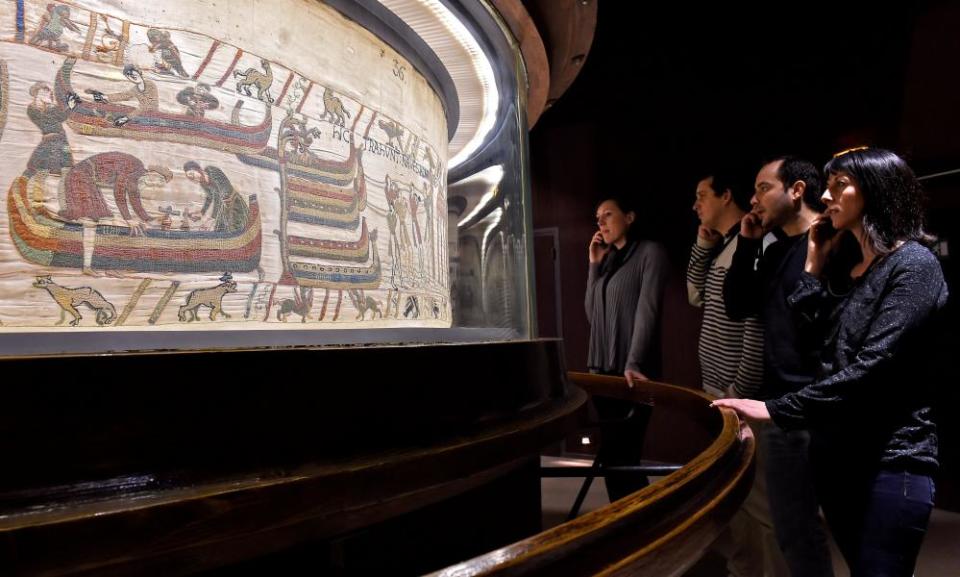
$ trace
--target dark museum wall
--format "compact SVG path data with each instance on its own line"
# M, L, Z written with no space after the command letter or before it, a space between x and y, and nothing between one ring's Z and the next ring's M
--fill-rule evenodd
M749 186L764 157L783 152L801 155L822 166L836 150L863 144L890 148L904 154L919 176L960 169L960 112L957 107L960 79L954 70L960 51L960 37L954 33L960 14L957 3L929 2L867 10L858 6L765 8L764 17L714 8L691 11L679 6L645 20L633 16L625 2L599 2L597 35L580 76L563 98L545 113L531 133L531 160L536 241L538 318L542 336L563 335L569 369L585 370L588 327L583 308L588 242L595 228L594 208L605 193L615 191L634 193L643 208L640 220L646 236L664 242L673 264L674 276L665 298L663 329L664 381L698 387L697 346L699 311L687 305L682 276L698 224L691 208L696 181L707 167L721 165L740 169ZM930 229L944 241L956 240L960 205L960 173L926 180ZM956 479L960 478L960 426L952 410L940 419L945 480L938 501L960 507ZM960 406L960 392L941 386L940 407ZM952 290L960 291L950 254L941 259ZM956 333L942 335L945 352L958 351ZM955 367L947 367L944 385L957 382ZM954 295L950 309L951 321L957 317Z

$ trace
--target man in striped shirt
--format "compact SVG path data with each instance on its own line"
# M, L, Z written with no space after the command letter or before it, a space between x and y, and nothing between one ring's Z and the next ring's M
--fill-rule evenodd
M740 398L754 398L762 382L763 368L763 326L756 315L737 322L728 317L723 298L723 289L725 277L736 251L740 222L749 207L750 190L735 185L727 175L717 172L699 181L696 191L696 200L693 206L701 222L696 241L692 248L687 274L688 299L691 305L705 309L699 343L699 357L704 391L719 397L732 396Z
M750 206L751 189L734 182L731 176L717 170L698 182L694 207L700 222L697 239L692 248L687 271L688 299L691 305L703 308L704 312L699 343L699 355L703 388L707 393L720 397L755 398L763 378L763 323L756 315L734 321L728 316L723 296L724 281L736 250L742 219ZM763 476L757 474L755 483L742 508L731 520L727 530L718 541L717 548L728 558L727 567L729 574L735 577L789 577L789 571L776 542Z

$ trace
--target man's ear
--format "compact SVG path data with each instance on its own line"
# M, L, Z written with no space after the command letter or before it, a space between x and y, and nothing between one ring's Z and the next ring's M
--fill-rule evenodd
M625 220L626 220L628 224L632 224L634 221L636 217L636 215L634 211L629 211L625 216Z
M791 197L794 200L798 200L802 201L806 187L806 183L802 180L797 180L793 185L791 189L792 190Z
M722 195L720 196L721 200L724 205L728 205L733 202L732 190L726 189Z

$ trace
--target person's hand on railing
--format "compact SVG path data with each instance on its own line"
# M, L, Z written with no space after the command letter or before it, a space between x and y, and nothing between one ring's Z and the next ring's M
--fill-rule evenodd
M723 407L732 409L738 413L741 417L756 421L770 421L771 417L765 403L761 401L746 399L717 399L710 404L714 407Z
M628 386L632 388L637 382L642 381L646 381L651 380L642 373L638 371L630 369L626 369L623 376L627 379Z

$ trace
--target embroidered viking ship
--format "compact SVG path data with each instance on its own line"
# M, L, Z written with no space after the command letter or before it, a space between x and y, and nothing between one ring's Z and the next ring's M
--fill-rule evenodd
M341 290L348 289L379 289L381 278L381 264L375 243L373 249L373 262L367 267L356 267L328 265L307 262L291 261L289 275L295 279L295 283L285 283L286 278L281 278L280 284L295 284L302 287L316 287ZM289 277L286 273L283 277Z
M381 264L376 244L376 230L368 233L365 219L360 223L359 212L366 206L366 183L356 150L352 148L350 157L345 161L323 161L318 159L309 166L314 170L308 183L314 186L305 191L291 186L300 176L291 178L293 171L305 166L303 153L297 153L308 136L305 124L296 120L290 115L282 121L278 138L277 168L280 175L281 214L279 235L281 258L285 270L278 284L323 288L328 290L363 289L378 289L381 281ZM356 229L359 223L361 230L359 240L346 242L295 235L288 232L288 222L297 222L314 226ZM340 181L354 190L349 205L343 206L344 199L335 199L316 193L322 189L328 189L332 184L319 181L317 175L335 166L350 179L344 178ZM347 266L300 260L292 257L345 261L364 262L368 259L372 243L372 260L368 266Z
M366 187L361 157L363 151L351 145L349 156L344 160L325 159L305 150L284 151L286 193L301 201L313 203L310 208L326 207L352 210L355 199L360 198L355 210L362 212L366 207ZM280 172L279 154L276 148L267 147L257 155L237 154L238 159L248 165ZM301 132L308 132L305 125L298 122L288 122L278 138L289 137L295 138ZM343 222L350 222L350 228L356 228L356 221L347 221L336 214L326 221L340 224L328 224L332 226L349 227ZM314 220L309 220L314 224L327 224Z
M295 177L288 176L287 181L288 192L292 195L303 200L315 201L328 206L346 208L351 207L356 199L358 206L358 210L363 211L366 207L367 196L365 180L362 173L356 178L352 184L342 187L308 181Z
M348 202L342 198L331 198L327 196L322 196L312 191L307 192L291 187L288 180L286 189L287 217L292 221L308 224L355 230L359 226L360 212L366 207L366 188L365 179L359 178L354 188L355 192L351 196Z
M304 186L325 184L337 187L348 187L356 180L361 170L360 163L361 152L357 147L351 146L350 154L345 160L322 159L311 154L289 152L285 155L287 175L291 181L300 183ZM258 154L237 154L238 158L246 164L279 172L279 163L277 150L272 147L267 147Z
M331 260L336 260L354 262L366 262L369 257L369 238L366 219L361 220L361 232L357 241L342 241L314 239L296 235L287 235L286 240L289 255Z
M181 143L238 154L257 154L267 146L272 130L271 106L267 104L264 119L257 126L244 126L239 123L239 114L242 98L233 109L231 122L223 122L195 116L155 111L138 111L133 107L120 104L84 100L71 110L67 122L72 129L84 135L128 138L140 140ZM67 58L56 77L54 90L56 99L65 106L68 94L75 92L71 79L76 59ZM115 126L113 119L129 115L129 120L120 127Z
M112 225L96 225L90 267L100 270L119 270L141 272L203 273L228 271L249 272L258 268L261 252L261 226L258 203L254 194L249 199L247 224L243 230L235 232L218 231L146 229L143 234L133 235L127 227ZM56 219L42 203L31 200L27 185L28 178L18 177L12 184L8 197L8 210L11 236L19 252L27 261L44 266L74 268L84 268L84 226L80 224Z

